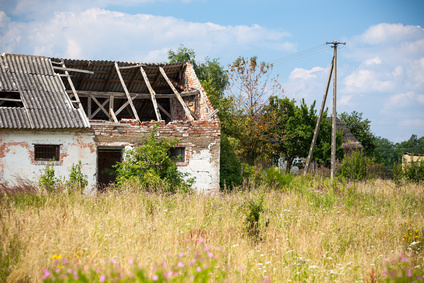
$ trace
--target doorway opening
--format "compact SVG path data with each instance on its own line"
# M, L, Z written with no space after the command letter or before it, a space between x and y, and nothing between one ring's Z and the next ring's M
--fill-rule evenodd
M98 167L98 184L99 190L103 190L112 183L115 182L115 177L114 173L116 169L112 167L117 163L122 161L122 154L123 148L100 147L102 148L98 148L97 169Z

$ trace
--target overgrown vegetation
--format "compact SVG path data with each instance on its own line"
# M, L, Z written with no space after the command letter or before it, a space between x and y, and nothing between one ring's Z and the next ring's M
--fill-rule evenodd
M189 175L178 171L175 159L170 156L170 149L174 147L177 143L177 139L169 139L165 137L160 137L156 127L151 132L141 140L140 145L131 150L125 151L125 160L115 165L116 171L116 179L117 187L124 187L128 183L133 183L142 188L150 190L162 190L166 192L174 192L180 190L186 191L190 190L191 186L194 181Z
M233 191L211 195L184 193L180 191L170 195L157 192L146 192L128 184L120 190L114 190L92 197L79 194L64 194L26 193L23 187L14 191L2 185L0 196L0 280L9 282L82 280L110 282L114 280L150 282L189 281L194 277L197 281L236 282L276 281L281 282L352 282L363 280L409 282L422 280L424 255L421 244L424 240L424 197L422 185L412 182L397 186L391 181L332 182L324 178L296 176L283 185L270 186L278 177L271 171L265 175L257 167L250 180L245 180L242 186L236 186Z
M345 156L338 170L338 175L347 179L359 181L363 180L368 179L376 178L380 176L382 171L382 166L376 163L372 157L367 156L363 150L355 150Z

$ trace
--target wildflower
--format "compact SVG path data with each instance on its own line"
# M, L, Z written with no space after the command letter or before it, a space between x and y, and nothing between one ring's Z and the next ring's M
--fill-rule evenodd
M128 262L131 266L132 265L134 261L131 257L131 260L130 258Z
M50 272L46 269L45 270L44 268L43 273L42 279L44 280L48 278L50 276Z
M197 267L196 270L198 272L200 272L202 270L201 267Z
M213 253L209 252L207 254L211 259L213 257Z
M407 275L408 277L412 277L412 274L410 269L408 269Z
M105 275L101 275L99 279L100 282L104 282L106 278L106 276Z
M177 266L181 268L185 266L184 265L181 261L180 262L179 261L177 265L179 265Z
M152 277L152 279L153 281L157 281L159 279L158 275L154 274Z

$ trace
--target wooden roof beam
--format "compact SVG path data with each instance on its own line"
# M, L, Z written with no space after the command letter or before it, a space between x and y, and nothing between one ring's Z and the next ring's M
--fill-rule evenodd
M160 72L174 93L178 101L179 101L183 108L185 112L185 114L189 120L193 121L194 119L189 108L187 106L182 98L178 92L175 88L162 67L159 67Z
M141 72L147 87L151 96L151 100L153 104L155 113L157 118L157 121L162 121L162 119L159 110L156 100L156 96L155 98L156 93L155 92L150 84L149 80L146 73L143 68L144 67L140 67L140 70Z
M119 69L118 63L116 61L115 63L115 67L116 73L117 73L120 80L125 93L130 104L134 116L139 122L140 120L134 105L128 90L123 79Z

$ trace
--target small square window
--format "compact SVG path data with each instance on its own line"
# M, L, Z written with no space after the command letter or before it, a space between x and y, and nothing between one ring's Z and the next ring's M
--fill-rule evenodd
M185 162L185 147L175 147L170 149L170 156L176 160L176 162Z
M37 161L59 161L60 157L60 145L35 145L34 148L34 155L35 153L34 160Z

